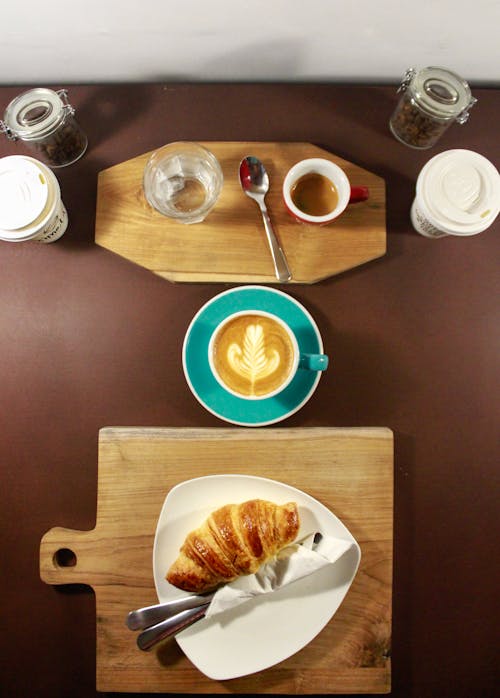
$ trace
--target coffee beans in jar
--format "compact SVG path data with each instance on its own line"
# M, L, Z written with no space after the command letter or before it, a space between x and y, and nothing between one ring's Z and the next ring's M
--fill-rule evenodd
M469 110L477 100L472 97L468 84L461 78L447 69L436 67L429 67L422 70L408 69L399 90L403 92L390 120L390 128L394 136L403 143L414 148L423 149L432 147L455 120L462 125L469 118Z
M44 88L35 88L16 97L8 106L4 115L4 120L0 122L0 129L12 140L20 140L36 153L37 157L52 168L63 167L76 161L85 153L87 146L87 137L75 118L75 111L67 100L66 90L55 91Z

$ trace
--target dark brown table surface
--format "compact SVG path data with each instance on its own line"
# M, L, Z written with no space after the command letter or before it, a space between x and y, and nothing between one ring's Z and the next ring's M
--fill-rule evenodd
M68 232L54 245L0 243L0 322L1 536L2 696L73 697L95 696L95 606L89 589L53 588L39 581L39 538L54 525L90 530L95 523L98 430L104 426L230 426L205 411L188 390L181 371L180 350L187 325L200 306L217 293L236 284L172 284L94 244L97 172L173 140L309 141L384 177L387 187L387 254L382 258L312 286L292 285L285 290L305 305L315 317L333 361L311 401L282 426L387 426L395 432L395 467L393 645L393 695L398 697L493 696L498 688L498 629L499 341L499 220L486 232L472 238L428 240L413 231L408 217L418 171L431 156L451 148L467 148L482 153L499 167L500 89L472 89L478 101L466 126L454 125L431 151L415 151L398 143L389 132L388 120L397 99L394 86L359 86L252 84L155 84L70 86L70 98L89 137L89 150L81 161L57 172L70 221ZM0 111L25 87L0 87ZM0 156L27 153L24 148L0 139Z

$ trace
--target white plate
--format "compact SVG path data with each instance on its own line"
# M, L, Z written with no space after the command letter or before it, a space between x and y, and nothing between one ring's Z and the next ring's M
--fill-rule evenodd
M215 475L182 482L169 492L162 507L155 536L153 554L153 574L160 603L186 594L165 581L166 572L177 556L179 549L188 533L199 526L212 511L225 504L260 498L282 504L293 500L298 504L301 523L299 539L316 530L352 542L354 546L335 563L274 593L256 598L214 618L201 620L177 635L176 640L190 661L209 678L223 680L244 676L267 668L289 657L307 645L323 628L337 611L355 576L361 558L359 546L348 530L334 514L318 501L301 491L285 484L264 478L241 475Z

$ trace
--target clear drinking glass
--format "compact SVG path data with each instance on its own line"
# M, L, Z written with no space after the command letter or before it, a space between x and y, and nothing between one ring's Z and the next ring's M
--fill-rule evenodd
M219 162L209 150L197 143L185 142L173 142L155 151L150 157L144 170L143 187L146 199L150 205L162 214L185 224L197 223L204 220L217 201L223 185L223 174Z

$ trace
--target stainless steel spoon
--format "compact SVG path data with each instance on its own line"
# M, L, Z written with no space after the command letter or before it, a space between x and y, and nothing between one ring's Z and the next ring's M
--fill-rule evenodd
M286 282L290 280L292 275L289 268L283 251L276 237L267 208L265 204L265 196L269 189L269 178L263 163L257 158L253 156L247 156L241 161L239 171L240 182L243 190L246 195L257 202L261 212L272 257L276 276L280 282Z

